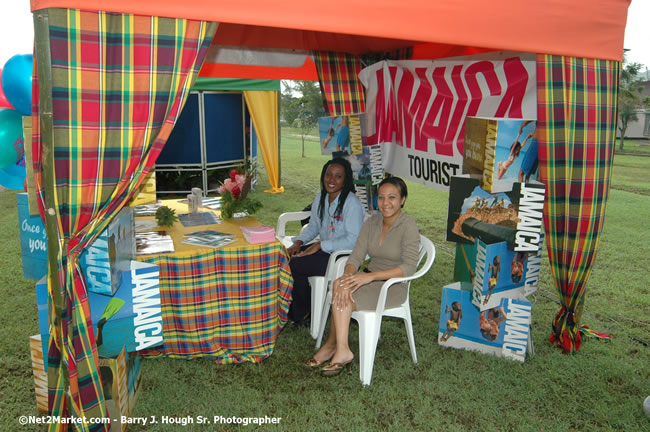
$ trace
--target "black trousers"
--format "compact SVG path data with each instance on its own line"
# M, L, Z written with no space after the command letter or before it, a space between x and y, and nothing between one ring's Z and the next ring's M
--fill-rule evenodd
M311 289L308 281L308 277L313 276L323 276L325 275L330 254L321 250L310 255L299 257L292 257L290 261L291 272L294 280L292 295L293 299L289 311L289 318L296 322L302 322L309 312L310 314L311 302ZM304 245L301 250L307 249L308 245Z

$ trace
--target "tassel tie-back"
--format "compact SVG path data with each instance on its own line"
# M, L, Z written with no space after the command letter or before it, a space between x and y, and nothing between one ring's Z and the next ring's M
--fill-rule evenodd
M586 325L580 326L576 324L576 315L574 311L565 309L563 306L556 316L553 322L553 332L549 338L549 342L554 345L558 345L564 354L573 354L580 348L582 341L581 335L598 339L609 340L613 339L611 335L595 331L591 329Z

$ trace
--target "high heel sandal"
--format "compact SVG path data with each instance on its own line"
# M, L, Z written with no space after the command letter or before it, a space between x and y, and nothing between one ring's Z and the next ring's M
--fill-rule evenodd
M318 361L313 357L303 363L303 365L311 369L315 369L320 367L330 359L327 359L322 361Z
M321 361L316 360L313 356L308 360L303 363L303 365L311 369L313 369L320 368L334 356L335 352L333 352L328 358Z
M331 363L321 368L320 372L321 376L328 377L332 377L340 375L341 373L349 367L351 371L351 369L354 358L353 358L348 361L341 363L339 362L335 363Z

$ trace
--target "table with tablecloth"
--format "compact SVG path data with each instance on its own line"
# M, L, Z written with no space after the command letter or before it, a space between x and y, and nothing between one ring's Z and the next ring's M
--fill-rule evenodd
M164 344L156 350L146 351L143 355L190 359L202 357L215 358L217 363L259 362L271 355L278 335L286 322L293 282L290 271L286 251L280 243L249 244L243 237L240 227L261 225L253 217L225 221L221 224L184 227L179 220L166 231L173 237L175 253L137 256L137 260L158 265L160 269L160 283ZM237 239L234 243L215 249L182 243L183 235L194 231L207 229L234 234ZM187 213L187 205L175 200L165 200L163 204L175 209L179 213Z

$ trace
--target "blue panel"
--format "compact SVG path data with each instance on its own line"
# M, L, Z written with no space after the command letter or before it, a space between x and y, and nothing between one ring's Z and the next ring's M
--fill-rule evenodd
M169 138L158 159L155 164L201 164L201 150L198 97L197 93L191 93L171 133Z
M242 93L204 93L205 128L206 138L206 163L235 161L244 159L243 113L242 106Z

